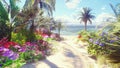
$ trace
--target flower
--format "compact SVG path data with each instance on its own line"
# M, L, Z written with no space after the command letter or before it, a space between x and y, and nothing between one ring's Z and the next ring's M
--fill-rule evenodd
M42 44L44 45L42 46L47 46L48 44L47 40L46 42L45 40Z
M4 49L4 47L0 47L0 51L3 51Z
M4 46L5 48L9 48L10 46L10 44L9 43L5 43Z
M19 54L15 53L13 55L9 57L9 59L14 60L16 60L19 56Z
M26 48L25 47L22 47L17 51L24 52L26 51Z
M18 44L16 43L11 41L9 42L5 42L7 43L3 44L5 48L9 48L11 46L16 46Z
M89 39L90 42L93 42L93 39Z
M31 43L30 42L26 42L25 45L29 45L30 47Z
M8 40L7 37L5 37L0 40L0 45L4 45Z
M2 64L0 64L0 68L2 67Z
M119 40L120 40L120 37L117 36L116 39Z
M99 40L97 40L94 42L97 46L99 44Z
M20 45L16 45L13 47L17 49L18 47L18 49L22 47L18 46Z
M44 41L45 40L38 40L38 42L42 44Z
M5 51L3 52L8 51L10 50L4 47L0 47L0 51Z
M107 33L103 32L99 35L102 36L103 36Z
M8 41L9 44L13 46L17 45L17 43L15 42L10 41L9 43Z
M80 36L79 34L78 38L82 38L81 34Z
M14 52L10 50L8 51L3 52L3 55L1 56L9 57L13 55L14 53Z
M98 45L103 46L104 46L104 43L101 43Z
M108 41L111 43L112 43L115 41L113 40Z

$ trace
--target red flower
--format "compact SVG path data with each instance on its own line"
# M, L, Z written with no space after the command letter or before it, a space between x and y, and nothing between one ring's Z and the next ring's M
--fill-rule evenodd
M5 48L10 48L8 47L13 46L17 45L17 43L10 41L12 42L6 42L4 45Z
M0 41L0 46L5 44L8 40L6 37L4 39L3 37Z
M38 42L42 44L44 41L45 40L38 40Z
M79 34L78 38L82 38L81 34L80 36Z
M4 46L5 48L9 48L10 46L10 44L9 43L5 43Z
M42 37L48 38L49 36L46 34L42 34Z
M17 45L17 43L10 41L12 42L8 42L9 44L13 46Z

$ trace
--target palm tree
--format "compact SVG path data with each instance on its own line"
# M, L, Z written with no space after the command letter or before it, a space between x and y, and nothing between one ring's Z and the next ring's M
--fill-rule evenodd
M55 10L55 0L43 0L45 1L41 0L26 0L25 5L20 13L19 9L20 8L16 5L17 1L21 1L19 0L9 0L9 4L8 2L5 1L7 0L1 0L3 1L0 0L0 9L3 9L1 10L0 11L0 22L2 19L2 23L3 23L8 26L9 24L10 29L9 27L10 31L9 29L9 34L7 35L9 40L10 38L11 40L10 36L11 38L11 33L13 30L13 26L14 28L16 23L22 23L20 24L24 26L25 24L26 26L26 22L30 22L28 21L32 19L33 21L36 16L38 12L39 14L39 11L42 11L38 9L38 4L40 4L40 8L43 9L44 8L48 11L49 15L51 13L52 16L52 10ZM35 27L33 26L34 24L34 20L31 26L31 27ZM19 21L20 17L22 19L23 20ZM5 7L4 5L5 3ZM7 25L6 23L7 21Z
M3 32L3 35L5 33L5 35L3 37L6 37L7 36L9 40L11 39L11 33L14 26L13 26L14 24L16 15L19 13L19 9L18 6L16 6L16 1L18 1L18 0L9 0L9 4L5 0L3 0L3 2L2 1L0 1L0 8L1 10L0 10L0 20L2 20L2 21L0 21L0 23L4 23L0 25L1 27L6 26L6 27L4 27L5 29L1 29L1 32ZM5 4L5 6L4 5ZM6 28L6 27L8 27ZM5 32L4 31L5 31ZM2 37L1 38L2 38Z
M62 27L62 23L60 22L58 22L58 27L57 25L58 28L58 32L60 36L61 29Z
M80 12L80 17L78 19L81 21L79 22L84 22L85 26L85 32L87 29L87 23L88 21L92 24L91 18L92 20L95 16L91 14L91 9L86 7L87 8L83 8L83 11Z

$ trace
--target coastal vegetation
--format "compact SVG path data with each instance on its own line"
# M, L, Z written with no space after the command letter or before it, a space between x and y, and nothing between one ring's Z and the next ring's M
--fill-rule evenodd
M68 40L72 39L71 40L73 41L69 41L69 46L67 41L67 43L66 44L66 39L62 39L62 34L61 36L62 29L60 29L64 26L63 22L55 20L53 16L53 14L55 10L56 0L25 0L25 5L24 3L23 7L20 7L16 4L23 0L0 0L0 68L21 68L24 64L34 63L40 60L44 59L52 53L53 49L53 45L57 45L58 49L63 49L61 53L65 53L65 56L72 58L76 58L75 62L81 61L81 55L78 54L81 52L74 51L74 45L80 45L73 43L75 44L71 44L74 40L74 39L68 36ZM116 17L115 20L110 23L109 23L100 30L90 31L87 29L88 23L92 24L92 22L95 17L96 16L91 13L92 9L88 7L84 7L80 13L78 19L80 23L84 22L84 30L80 30L79 34L77 36L77 41L79 41L82 43L87 43L86 48L89 57L94 57L93 59L98 62L97 63L99 67L100 64L100 66L105 65L112 68L120 68L120 20L120 4L118 4L115 8L111 3L110 6L112 9ZM56 29L58 29L58 33L55 33L51 31ZM64 46L59 47L58 44L59 43ZM49 63L50 63L56 67L54 64L49 61ZM71 0L66 0L67 3ZM57 41L57 44L53 43ZM79 49L78 47L76 50ZM62 42L60 41L63 40Z
M90 32L92 31L87 32L89 31L81 31L78 36L78 37L81 41L85 41L88 42L89 46L88 44L87 50L90 55L96 57L99 64L103 65L107 65L111 68L120 68L120 60L118 58L120 57L119 53L120 55L120 45L119 47L120 43L120 20L119 15L120 17L119 13L116 12L115 8L111 5L113 10L113 7L114 9L114 11L116 15L116 21L109 24L102 28L102 30L96 31ZM117 9L118 11L118 8Z

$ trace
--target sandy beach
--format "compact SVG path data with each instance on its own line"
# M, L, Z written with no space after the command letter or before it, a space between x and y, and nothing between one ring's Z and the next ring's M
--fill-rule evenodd
M87 53L86 46L88 44L81 42L77 42L76 36L61 36L65 39L62 41L58 42L58 44L56 44L57 52L55 52L55 54L49 56L45 59L38 62L24 65L22 68L97 68L96 65L95 59L94 61L92 58L91 59Z

